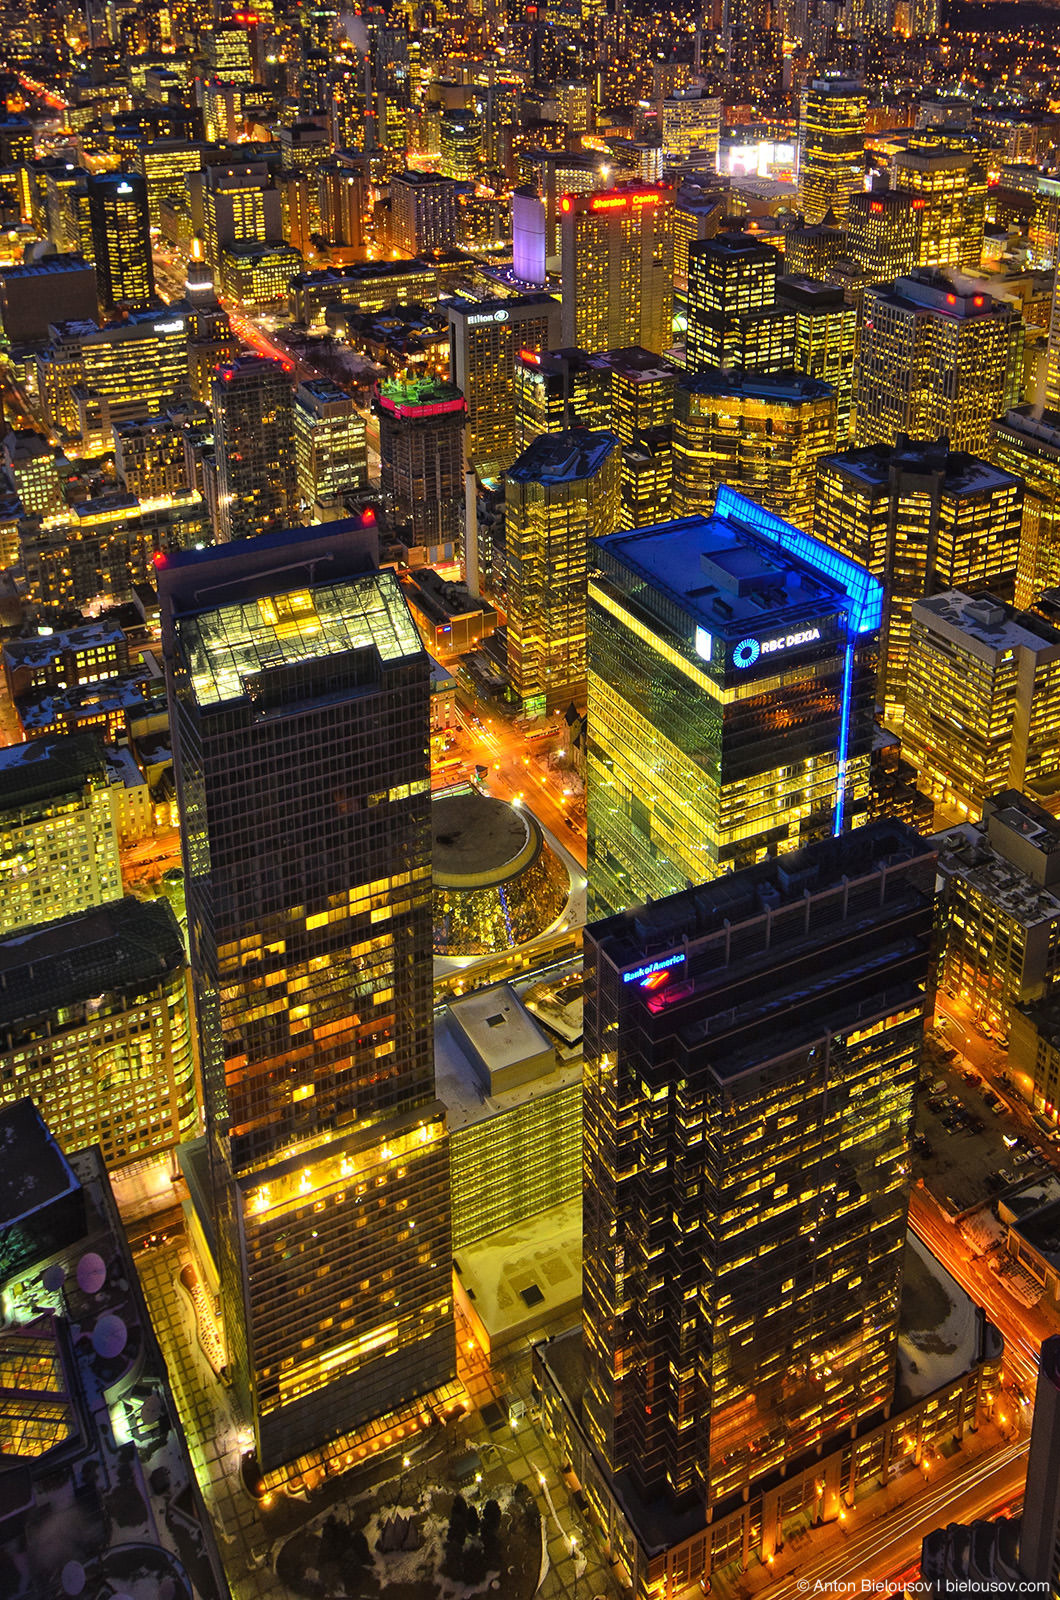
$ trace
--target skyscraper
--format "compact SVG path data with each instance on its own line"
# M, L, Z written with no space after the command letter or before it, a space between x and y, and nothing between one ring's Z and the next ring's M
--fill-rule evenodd
M433 1075L430 881L429 664L393 573L377 571L367 534L349 522L176 556L159 574L177 784L182 816L191 960L200 1040L212 1228L216 1229L226 1340L241 1399L253 1416L259 1464L267 1471L446 1381L454 1369L447 1138Z
M852 404L854 368L857 339L857 313L853 302L839 285L785 276L778 284L778 307L794 320L794 368L829 385L835 393L837 438L841 443L849 438Z
M398 524L407 524L413 544L429 546L458 543L464 523L464 433L466 406L460 391L453 384L429 377L381 383L374 403L379 420L379 444L382 492L392 501Z
M99 301L105 312L149 309L155 297L154 273L146 183L138 172L95 173L88 181L88 200Z
M900 189L853 193L850 198L847 216L847 247L850 255L874 282L890 282L913 271L920 263L922 217L927 202L924 195Z
M505 476L508 662L512 686L530 715L565 710L572 701L584 706L586 687L586 570L589 540L613 533L618 519L621 450L615 434L576 429L561 433L540 435L520 456Z
M319 501L341 500L344 495L366 487L368 482L366 424L350 396L330 380L314 379L302 383L295 394L293 406L293 431L297 494L300 504L311 512Z
M896 155L894 165L895 186L924 202L920 214L920 266L932 268L952 267L973 270L978 268L982 251L987 182L984 162L967 136L943 130L926 130L911 137L908 148Z
M631 184L600 193L564 196L559 206L563 289L561 336L563 344L599 352L638 344L660 355L672 345L673 271L672 191L664 185Z
M998 466L1020 478L1024 487L1023 517L1015 600L1020 607L1032 606L1045 589L1060 587L1060 413L1030 405L1014 408L996 421L994 453Z
M689 244L686 351L688 369L694 372L712 368L772 373L791 370L795 363L795 319L789 310L777 306L777 284L782 265L782 255L773 246L750 235L727 233Z
M641 1507L652 1502L652 1531L666 1525L664 1511L706 1513L708 1529L692 1578L748 1551L725 1546L726 1527L708 1524L774 1476L790 1478L790 1496L763 1509L760 1551L772 1555L782 1517L801 1505L840 1492L820 1479L821 1455L850 1439L893 1399L915 1092L932 971L934 853L907 826L887 819L589 927L585 937L584 1426L608 1469Z
M798 159L798 208L809 225L821 222L830 210L838 224L845 224L850 197L863 186L867 98L861 83L838 73L828 73L812 80L802 94L800 115Z
M535 353L553 349L559 341L560 306L552 296L541 294L482 301L453 298L446 305L450 334L450 374L467 405L466 448L468 462L483 477L495 477L513 462L519 452L515 432L515 361L522 352Z
M867 568L882 584L885 595L878 688L887 726L900 731L904 715L911 607L917 599L947 589L979 590L988 587L1007 596L1013 595L1021 549L1022 488L1017 478L979 459L949 450L945 440L932 444L901 439L896 445L854 449L823 457L819 463L812 532L823 543Z
M292 522L294 471L292 397L290 381L281 362L254 355L246 355L219 369L212 382L211 407L214 416L218 490L217 539L221 542L247 538L282 527Z
M792 372L770 375L706 372L679 381L675 393L674 436L674 513L678 515L710 510L720 485L730 485L807 530L811 523L817 459L832 450L836 435L836 396L827 383Z
M874 654L882 607L881 586L865 570L724 486L711 517L692 517L600 541L593 548L589 588L588 826L590 915L602 915L669 894L855 824L866 805L875 685Z
M1021 612L989 595L952 590L917 601L911 611L903 749L918 771L919 787L945 806L974 821L981 815L985 800L1003 788L1019 789L1048 811L1060 813L1060 631L1032 613Z
M859 444L893 444L901 434L932 440L945 433L953 448L984 457L992 452L994 419L1019 402L1022 383L1023 324L1016 307L929 270L920 270L889 285L878 285L865 291L859 351L855 370L854 437Z

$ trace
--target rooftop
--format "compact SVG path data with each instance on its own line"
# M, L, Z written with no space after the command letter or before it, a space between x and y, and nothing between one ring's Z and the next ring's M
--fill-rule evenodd
M988 662L995 662L1011 652L1024 650L1038 656L1060 651L1060 630L1031 612L1022 611L987 594L972 595L958 590L951 590L916 601L912 608L912 620L931 627L953 640L959 640L963 647Z
M450 413L463 412L466 408L462 392L454 384L432 376L384 382L379 385L377 400L383 409L399 417L417 418Z
M1043 456L1060 457L1060 412L1033 405L1024 405L1010 410L995 422L995 428L1000 435L1014 435L1023 447Z
M114 990L152 986L182 966L185 958L182 936L168 900L160 899L145 901L128 897L29 930L0 941L0 1028Z
M893 284L873 287L869 293L888 303L904 309L929 311L961 320L990 316L999 312L1015 315L1010 306L981 291L977 284L956 274L948 275L941 271L925 268L896 279Z
M3 655L10 668L41 667L59 659L67 651L77 652L122 643L125 637L123 630L104 618L58 633L26 639L10 639L3 645Z
M433 800L431 810L433 875L436 884L457 885L491 883L520 869L537 846L539 836L531 814L502 799L486 796L473 789L465 792L442 793Z
M25 1221L34 1213L72 1192L77 1186L77 1179L56 1141L44 1126L30 1099L21 1099L0 1109L0 1225L7 1226L16 1221Z
M548 486L584 480L594 476L618 445L617 436L609 432L575 428L563 432L542 434L527 447L506 474L509 480L518 484L537 483Z
M865 486L883 493L889 493L893 474L925 475L941 477L940 492L949 495L974 494L990 488L1017 485L1017 479L991 463L963 452L951 450L945 436L935 441L915 440L901 434L894 445L880 444L849 449L822 458L822 467L848 474Z
M824 400L833 394L833 388L823 381L794 370L775 374L737 370L730 371L710 370L679 379L676 390L696 395L743 397L768 401L778 404L800 404Z
M97 735L86 731L62 737L47 736L0 749L0 809L9 810L65 795L81 793L90 780L106 782L106 767L102 744Z
M691 517L593 541L600 557L622 566L673 602L692 622L724 638L741 639L750 625L791 623L848 608L853 632L870 632L879 626L882 607L882 587L863 568L724 485L717 494L713 515Z

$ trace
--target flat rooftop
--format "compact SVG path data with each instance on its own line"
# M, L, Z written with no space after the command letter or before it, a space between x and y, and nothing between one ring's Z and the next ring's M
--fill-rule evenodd
M23 932L0 941L0 1028L110 991L156 984L185 963L182 934L169 902L163 898L147 901L126 897Z
M925 622L952 638L959 638L966 649L989 662L1015 650L1026 650L1036 655L1060 650L1060 631L1032 613L1018 611L1015 607L986 594L971 595L959 590L951 590L916 601L912 609L913 619Z
M45 1126L31 1100L26 1098L5 1106L0 1112L0 1224L8 1228L78 1188L77 1178L57 1142Z
M47 736L0 749L0 809L7 810L81 792L91 779L105 780L106 769L102 743L96 733L85 732L63 736Z
M941 493L951 495L979 493L985 489L1017 485L1018 481L1013 475L986 461L963 452L949 450L943 442L913 441L901 436L895 445L876 445L846 450L824 457L821 464L826 469L842 472L866 487L882 494L890 493L891 471L909 475L941 476Z
M677 390L696 395L743 397L790 405L804 404L824 400L834 393L832 386L820 380L794 370L773 374L739 370L727 372L716 370L690 375L678 381Z
M3 645L3 657L12 668L45 666L60 659L66 651L77 652L121 643L125 637L123 630L114 623L101 619L58 633L26 639L10 639Z
M539 483L546 486L553 486L592 478L619 444L614 433L577 428L562 432L542 434L527 447L506 474L508 479L519 484Z

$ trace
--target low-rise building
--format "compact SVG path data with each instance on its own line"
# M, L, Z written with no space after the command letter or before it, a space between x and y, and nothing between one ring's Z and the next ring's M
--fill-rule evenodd
M68 630L6 641L2 651L3 671L9 697L14 702L25 696L58 691L111 678L129 668L128 644L123 630L107 619L99 619Z
M402 577L402 586L415 623L430 654L443 657L462 654L477 647L497 629L497 612L489 603L474 595L462 584L446 581L432 568L421 568Z

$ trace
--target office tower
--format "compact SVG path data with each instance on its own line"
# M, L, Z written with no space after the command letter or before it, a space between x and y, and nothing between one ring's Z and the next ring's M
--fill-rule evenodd
M50 324L61 321L97 320L99 311L94 268L81 254L75 252L43 257L37 261L0 268L0 323L9 346L46 341Z
M393 504L396 523L409 525L409 543L428 546L454 544L459 541L464 524L465 475L464 455L465 401L456 386L431 377L382 383L373 403L379 422L379 444L382 492Z
M183 428L174 416L164 415L150 419L114 424L113 432L116 473L127 492L141 501L172 498L190 492Z
M617 525L621 455L617 437L610 432L575 429L555 434L543 434L522 453L505 476L508 660L512 688L529 716L565 710L571 702L584 706L586 689L586 575L589 540L611 534Z
M873 282L890 282L911 272L920 264L922 221L926 200L924 196L907 190L891 189L851 194L847 215L847 251Z
M994 456L998 466L1022 479L1024 491L1023 516L1015 599L1020 608L1033 605L1045 589L1060 587L1060 413L1035 406L1020 406L1009 411L995 423Z
M544 293L502 299L477 301L455 297L446 304L450 338L450 377L464 397L467 408L466 454L468 463L484 478L495 478L511 464L520 450L515 435L515 359L553 349L559 342L560 308L556 300Z
M688 285L689 249L693 242L713 237L724 227L725 200L722 190L711 190L694 183L687 183L677 191L673 211L675 317L679 318L686 313Z
M217 538L219 542L247 538L285 526L292 521L294 474L292 397L290 381L282 363L254 355L241 356L215 373L211 392L218 485Z
M712 369L777 373L790 370L795 364L795 330L793 314L777 305L777 283L783 260L776 248L747 234L724 233L688 245L686 363L691 372Z
M391 208L390 219L390 235L393 245L413 257L432 249L452 250L456 242L459 186L453 179L439 174L408 171L394 174L390 183Z
M695 516L609 539L594 546L589 584L588 826L590 915L599 915L658 898L859 823L866 807L875 687L874 656L882 606L881 586L866 571L724 486L711 517Z
M666 358L636 347L590 358L602 379L600 394L604 407L604 425L616 434L622 447L617 528L629 529L657 523L670 515L673 483L673 435L674 391L681 370Z
M592 195L566 195L560 205L562 276L562 343L593 351L639 345L656 353L664 353L672 345L673 268L672 191L666 187L633 184Z
M174 306L160 310L135 313L99 328L90 322L64 324L54 330L56 337L36 355L34 367L42 418L49 430L84 444L95 434L101 449L108 448L112 423L157 415L181 404L190 397L188 316Z
M459 182L472 181L477 175L482 163L483 126L481 117L472 109L443 111L440 121L440 168L443 175Z
M196 1135L197 1099L183 937L168 901L125 898L79 912L0 941L0 1075L5 1103L29 1095L65 1151L99 1144L108 1168L151 1158Z
M2 444L4 472L24 511L42 517L47 517L62 509L65 501L55 449L41 434L29 429L12 430L4 436Z
M226 22L216 21L204 32L208 65L213 76L229 83L252 83L255 77L250 33L246 25L237 21Z
M1046 355L1045 390L1045 405L1053 410L1060 410L1060 295L1057 288L1057 278L1060 278L1060 268L1054 279L1053 294L1051 302Z
M0 899L0 936L101 905L121 895L121 872L107 764L97 735L85 732L63 738L36 739L0 750L0 858L6 887Z
M282 197L275 187L271 169L265 161L250 161L241 163L206 167L201 180L201 199L206 260L219 273L223 251L254 243L279 242L282 238Z
M817 539L868 569L883 584L885 599L880 644L878 694L887 726L900 731L905 713L907 667L912 605L924 596L955 588L973 592L987 588L1012 596L1021 552L1022 490L1017 477L986 462L949 449L945 440L932 444L901 439L896 445L854 449L823 457L819 462L813 526Z
M848 257L847 235L846 228L836 226L834 217L829 213L829 220L812 226L795 227L785 234L785 268L788 275L824 281L834 281L834 274L843 267Z
M958 286L947 277L923 269L907 277L866 289L854 383L854 437L859 444L893 444L901 434L932 440L945 433L953 448L985 457L991 453L994 419L1019 401L1022 384L1023 325L1017 308L983 293Z
M1034 1418L1027 1467L1027 1482L1020 1531L1019 1567L1022 1577L1031 1583L1048 1586L1049 1595L1055 1595L1060 1587L1060 1468L1056 1457L1060 1435L1060 1337L1051 1336L1042 1345L1034 1404Z
M982 820L948 827L932 840L938 851L938 871L941 887L938 922L940 940L939 987L962 1000L976 1020L1007 1036L1013 1006L1025 1007L1053 995L1060 970L1060 824L1055 817L1016 789L1004 789L985 799Z
M156 139L140 144L136 154L139 172L145 184L149 222L152 228L160 228L162 201L173 201L183 205L187 196L187 178L201 171L205 149L201 143L183 139Z
M515 362L515 429L520 452L542 433L558 432L577 427L595 429L609 426L610 374L605 363L581 350L575 348L540 352L518 351Z
M809 225L821 223L830 211L839 225L845 225L850 197L863 187L867 99L861 83L834 72L812 80L802 94L800 113L798 160L798 208Z
M88 182L88 199L99 300L106 315L118 310L147 310L155 299L154 271L146 186L140 173L117 172L93 174Z
M182 816L191 962L199 1031L212 1216L217 1237L225 1333L239 1394L252 1411L259 1464L266 1472L447 1381L454 1366L445 1116L433 1093L430 881L429 664L393 573L377 570L367 534L348 522L175 557L158 574L177 787Z
M696 165L711 171L716 169L719 144L722 104L719 99L707 96L701 88L678 89L660 102L660 123L664 164L683 162L694 157Z
M366 206L366 169L353 158L345 158L341 156L320 168L319 184L322 231L330 243L341 247L358 249L364 245L364 222Z
M907 755L918 769L920 786L942 805L976 821L988 796L1003 788L1017 788L1051 811L1060 810L1060 631L1032 613L1021 612L989 595L952 590L920 600L912 605L903 740Z
M0 1192L0 1229L5 1245L0 1271L4 1304L4 1448L6 1481L18 1485L16 1503L0 1521L0 1562L19 1575L19 1594L54 1594L64 1566L71 1584L85 1568L63 1559L75 1548L102 1574L125 1572L128 1586L137 1588L139 1575L173 1595L194 1593L200 1600L227 1600L230 1592L179 1418L180 1413L101 1154L91 1147L65 1155L32 1102L25 1098L0 1110L0 1145L6 1156ZM77 1525L77 1543L70 1544L54 1523L55 1494L60 1483L78 1496L69 1503L68 1532ZM114 1513L136 1514L135 1527Z
M921 237L919 265L924 267L977 269L981 259L987 180L983 161L967 137L938 130L927 130L911 138L907 150L897 152L894 161L894 186L924 201L920 214Z
M932 989L934 852L907 826L887 819L598 923L585 931L583 1426L610 1474L619 1475L646 1528L648 1503L656 1546L671 1514L713 1515L802 1463L817 1463L864 1430L893 1403L915 1098L925 1015ZM783 1519L815 1492L808 1482L795 1500L767 1497L760 1550L771 1560ZM742 1555L708 1530L691 1577ZM842 1473L817 1483L817 1518L845 1486Z
M805 530L811 525L817 460L835 447L837 399L829 385L797 373L769 375L706 372L679 381L675 393L674 430L674 515L711 510L719 486L728 484Z
M293 404L293 431L297 500L310 514L318 502L341 500L343 496L365 488L368 482L366 423L350 396L327 378L304 381L296 391Z
M794 368L827 384L835 391L837 412L837 439L842 442L849 438L857 335L857 311L840 286L804 279L784 278L779 281L777 306L794 319Z
M1060 997L1054 981L1046 985L1041 999L1022 1001L1011 999L1008 1010L1008 1068L1023 1097L1034 1108L1040 1128L1042 1116L1056 1128L1060 1109Z

